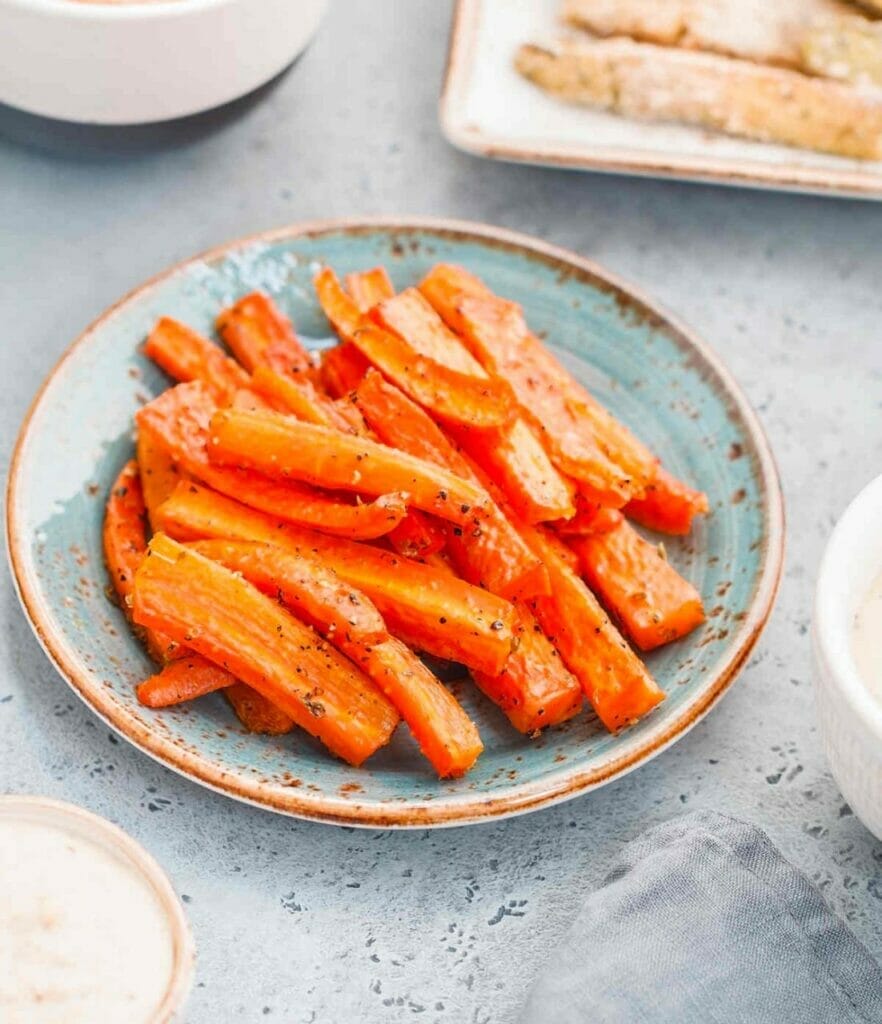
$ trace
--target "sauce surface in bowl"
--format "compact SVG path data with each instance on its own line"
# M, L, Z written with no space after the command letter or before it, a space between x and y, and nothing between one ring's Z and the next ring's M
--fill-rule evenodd
M174 947L171 930L160 899L148 880L121 854L61 823L12 814L0 816L0 1022L14 1024L149 1024L162 1001L172 976Z
M876 577L860 604L855 618L852 633L852 649L859 675L873 696L882 702L882 571Z

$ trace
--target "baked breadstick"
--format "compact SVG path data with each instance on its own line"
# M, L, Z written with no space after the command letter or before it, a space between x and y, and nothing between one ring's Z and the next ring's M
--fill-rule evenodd
M594 40L565 40L553 49L527 44L520 48L514 61L518 71L551 94L568 101L647 120L681 122L752 139L779 143L864 159L882 159L882 99L835 82L809 77L792 71L714 55L618 39Z
M819 20L854 13L854 8L842 0L565 0L561 14L566 22L602 37L623 36L661 45L708 51L763 63L792 67L802 67L801 43L807 28Z
M804 68L812 73L861 85L882 86L882 21L872 21L859 16L821 21L808 29L802 41L802 55Z

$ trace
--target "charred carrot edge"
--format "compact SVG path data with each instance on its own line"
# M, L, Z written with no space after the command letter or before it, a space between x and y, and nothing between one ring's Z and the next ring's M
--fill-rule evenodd
M328 533L360 539L375 539L388 533L406 516L407 510L402 494L383 494L373 502L350 504L300 483L273 481L260 474L211 464L207 452L210 418L217 407L200 381L169 389L137 412L136 421L140 430L147 429L163 444L181 469L188 475L202 480L217 490L235 497L249 505L301 524L317 527Z
M695 587L681 576L658 548L642 537L624 520L614 529L603 534L574 540L572 546L580 558L582 570L588 583L628 635L641 650L647 651L682 637L706 620L701 598Z
M221 311L216 320L216 327L219 334L246 370L253 372L257 366L266 363L269 351L273 365L280 369L284 367L290 374L304 373L310 369L309 355L298 339L290 322L269 296L261 292L253 292L241 298L231 306Z
M226 404L239 388L247 387L249 378L241 366L223 354L220 348L187 326L169 317L163 317L156 324L144 346L145 353L159 365L169 376L180 382L201 380L219 403Z
M695 517L708 514L710 510L707 495L687 485L659 466L654 480L648 484L642 497L630 501L624 508L625 515L650 529L674 535L687 535L690 531Z
M223 539L254 541L276 545L321 560L342 578L371 597L393 634L401 628L420 638L429 653L493 673L499 673L512 647L515 609L509 602L483 591L439 569L368 545L323 535L260 513L193 483L180 485L158 512L161 528L179 540Z
M366 675L292 615L239 576L159 533L151 541L148 554L135 577L133 612L135 621L148 628L161 629L241 679L343 759L356 766L389 740L398 720L397 712Z
M192 542L187 547L241 575L264 593L279 600L297 617L315 628L335 644L342 643L369 645L379 642L389 635L384 620L369 598L345 582L331 569L315 558L306 556L300 551L287 551L274 545L251 542L214 539Z
M547 576L538 558L533 554L496 505L492 503L484 522L469 529L458 525L447 529L447 545L461 573L470 583L483 585L492 592L507 598L532 596L547 590ZM367 421L384 442L424 459L449 468L463 478L481 483L470 465L427 414L375 371L370 371L356 392L356 400Z
M399 711L423 753L441 778L462 777L472 766L484 748L477 728L455 698L423 663L400 640L390 637L380 644L352 654L353 658L383 691Z
M291 731L295 724L293 719L256 690L240 682L235 682L224 690L224 694L242 724L248 732L266 735L284 735Z
M480 281L460 268L448 265L436 265L419 286L421 292L466 343L483 367L510 380L523 412L538 431L552 459L564 472L588 484L599 493L607 493L611 499L638 495L654 475L654 458L647 448L603 407L569 374L526 326L519 306L493 295Z
M518 418L506 428L490 435L475 437L462 430L456 436L456 440L504 490L520 516L530 523L571 516L574 511L572 486L557 472L544 449L522 418ZM421 354L471 376L486 376L486 372L416 288L409 288L376 306L370 315L380 326L400 336Z
M473 671L473 678L484 694L501 708L515 729L529 736L544 728L559 724L580 713L583 699L582 689L576 677L571 673L531 612L524 605L518 605L519 620L516 630L518 645L509 658L501 672L495 676Z
M480 525L488 503L487 495L481 488L440 467L371 440L271 413L252 413L229 409L216 411L211 420L208 454L213 463L252 470L278 480L296 480L318 486L378 495L399 491L407 494L407 503L444 519L469 526Z
M232 685L236 682L235 677L228 672L192 652L187 652L184 656L167 664L157 673L147 679L135 689L140 704L153 708L162 708L182 703Z
M323 352L321 361L320 378L327 392L335 398L342 399L356 389L370 365L354 345L343 343Z
M362 315L357 305L347 296L333 271L326 267L315 278L316 292L325 314L343 340L355 346L366 359L414 400L445 422L477 430L484 430L505 427L514 417L514 397L508 384L503 380L485 375L477 377L451 369L443 363L422 355L400 336L378 328Z
M380 302L394 295L394 287L384 267L379 266L369 270L356 273L348 274L345 279L346 289L361 313L367 313Z
M151 527L155 529L154 520L156 509L166 500L182 477L181 471L161 441L152 430L145 426L138 431L136 446L136 456L144 502ZM146 551L146 538L143 546Z
M532 601L533 611L547 636L560 653L566 665L579 681L585 694L605 726L614 732L635 722L660 702L665 696L644 665L622 637L589 589L561 556L556 545L549 542L550 535L526 526L525 537L545 563L551 578L552 594Z

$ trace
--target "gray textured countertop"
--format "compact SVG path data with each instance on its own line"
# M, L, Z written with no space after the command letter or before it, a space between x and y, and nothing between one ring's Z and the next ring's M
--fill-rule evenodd
M372 213L448 215L485 221L535 234L598 259L682 316L720 351L760 412L779 460L788 505L789 551L777 610L754 656L722 706L671 750L623 780L585 798L509 822L431 833L363 832L297 822L235 804L163 769L115 737L75 698L42 655L18 607L6 569L0 588L0 791L38 791L82 804L112 818L145 844L168 870L186 902L199 950L197 982L186 1019L193 1024L227 1021L337 1022L426 1020L475 1024L510 1021L542 958L619 847L650 824L699 806L719 809L757 822L812 879L875 955L882 958L882 850L850 813L826 769L813 716L808 628L815 567L833 522L853 494L882 468L881 205L584 175L483 162L452 150L439 135L436 114L450 8L437 0L336 2L313 46L293 68L260 96L228 110L169 128L109 133L51 126L9 111L0 112L1 323L0 438L4 475L19 422L34 391L72 337L115 298L177 259L224 240L300 219Z

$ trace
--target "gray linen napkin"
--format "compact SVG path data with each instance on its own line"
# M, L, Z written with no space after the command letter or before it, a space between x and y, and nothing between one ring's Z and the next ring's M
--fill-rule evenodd
M817 890L779 854L765 834L752 825L709 812L696 812L652 829L626 847L604 884L589 896L561 945L551 956L528 998L520 1024L882 1024L882 971L842 922L830 912Z

